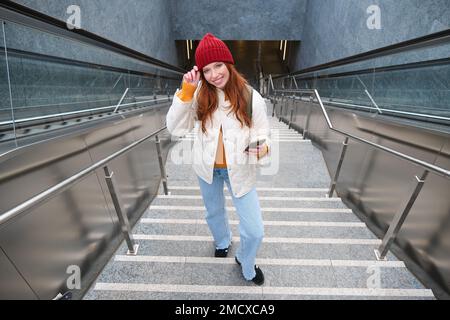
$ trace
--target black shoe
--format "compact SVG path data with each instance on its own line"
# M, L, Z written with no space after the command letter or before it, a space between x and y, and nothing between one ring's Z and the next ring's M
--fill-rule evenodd
M255 270L256 274L254 278L250 280L246 280L248 281L251 281L255 283L255 284L260 286L260 285L264 284L264 275L262 271L259 267L255 265ZM235 260L238 265L241 266L241 264L237 258L236 256L235 259Z
M228 248L220 249L216 249L215 252L215 257L223 258L227 257L229 249L230 249L231 245L231 242Z
M255 284L260 286L264 284L264 275L261 269L257 266L255 266L255 270L256 274L254 278L250 281L253 281Z

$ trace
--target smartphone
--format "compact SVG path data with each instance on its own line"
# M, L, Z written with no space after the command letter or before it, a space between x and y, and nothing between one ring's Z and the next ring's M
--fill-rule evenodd
M258 140L249 144L245 150L245 151L249 151L250 148L253 149L257 148L257 146L264 144L265 140L266 139L261 139L263 140Z

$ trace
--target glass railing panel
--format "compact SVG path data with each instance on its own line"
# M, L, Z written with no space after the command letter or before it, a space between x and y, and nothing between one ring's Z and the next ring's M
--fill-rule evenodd
M5 49L4 28L4 22L0 20L1 25L0 26L0 154L17 146L14 123L13 121L14 115L11 103L10 94L10 87L8 77L7 53Z
M111 113L116 107L127 89L128 90L121 103L125 107L148 106L154 105L154 97L168 97L179 86L182 73L151 64L92 45L14 23L8 22L5 25L5 40L2 33L3 50L0 54L1 105L0 110L3 137L10 134L11 128L16 128L16 146L26 145L31 141L24 138L31 135L30 130L46 128L51 128L45 130L58 130L59 126L49 126L49 123L67 120L102 113ZM9 99L9 88L7 83L5 45L7 49L12 99ZM0 140L0 153L15 146L7 145Z
M446 37L426 44L418 45L383 56L372 58L357 62L307 73L295 76L300 88L316 88L326 103L335 106L360 109L371 112L376 112L428 122L450 125L450 38ZM277 79L277 86L280 90L282 81L286 81L288 77Z
M344 76L340 77L320 78L315 80L314 86L318 91L321 96L323 102L347 108L360 109L370 112L379 112L372 100L370 92L373 86L372 81L373 76L368 75Z
M445 59L449 57L450 47L450 37L445 37L421 45L411 46L408 48L401 48L394 52L382 56L370 58L364 58L364 60L333 67L327 68L304 74L300 77L310 77L315 75L320 76L366 70L377 68L383 68L402 65Z
M450 60L445 63L440 63L434 66L427 66L374 73L374 89L372 93L374 98L382 110L391 110L403 115L414 114L436 120L443 119L450 121Z

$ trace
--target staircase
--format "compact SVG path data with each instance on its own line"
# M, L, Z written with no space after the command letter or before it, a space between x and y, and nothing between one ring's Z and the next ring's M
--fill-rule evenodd
M382 242L337 198L327 198L326 194L330 181L321 152L299 134L274 118L270 117L274 141L279 146L280 160L278 174L258 177L257 188L265 225L265 236L257 258L257 263L265 274L265 284L259 287L243 279L240 268L234 261L234 254L239 243L238 220L228 191L225 186L226 203L234 239L228 258L214 258L214 244L204 217L205 210L195 174L190 164L174 165L169 154L166 166L170 195L164 195L162 186L157 197L133 229L133 235L140 245L138 256L126 256L126 243L120 247L89 290L83 299L197 299L248 300L259 299L435 299L431 290L425 288L406 268L404 263L389 253L386 261L376 261L374 251ZM192 140L193 136L189 133L184 140Z

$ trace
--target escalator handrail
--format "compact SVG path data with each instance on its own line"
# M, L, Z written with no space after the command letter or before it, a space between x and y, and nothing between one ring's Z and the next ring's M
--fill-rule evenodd
M450 28L445 30L430 34L420 37L379 48L362 53L351 56L315 66L289 73L275 76L273 79L278 79L285 78L289 76L296 76L327 69L339 66L351 64L362 61L380 57L419 48L428 46L431 44L435 44L438 42L446 42L450 41Z
M352 139L388 153L404 160L411 162L432 172L446 178L450 178L450 171L438 166L432 164L425 161L420 160L416 158L378 144L372 142L341 130L334 127L328 114L323 104L321 97L316 89L312 90L295 90L296 92L314 95L316 98L321 108L324 117L328 126L331 130L341 134ZM276 90L275 92L283 91L281 90Z
M338 99L335 101L327 101L328 104L333 105L351 107L361 109L370 109L377 110L380 114L384 112L389 112L387 113L406 115L424 118L449 121L450 118L441 116L435 116L435 115L415 113L398 110L382 108L376 107L376 108L359 105L355 103L351 104L337 101ZM293 93L293 94L298 93L302 93L303 90L312 90L310 89L275 89L272 91L276 92Z
M152 133L108 156L88 167L82 170L68 178L25 201L0 215L0 228L8 221L20 215L25 211L44 203L53 197L70 188L82 179L96 170L101 167L120 156L128 152L139 145L163 131L168 127L165 126Z
M83 114L88 112L92 112L111 109L115 109L118 105L112 105L108 106L100 107L97 108L85 109L74 111L63 112L63 113L50 114L43 116L33 117L21 119L17 119L8 121L0 121L0 126L14 124L12 123L20 124L42 120L52 119L59 118L66 116L70 116L78 114ZM169 98L162 98L158 99L155 99L136 102L127 103L125 104L121 104L121 108L122 107L132 106L140 104L146 104L153 103L161 101L169 101ZM84 102L79 102L82 103Z

